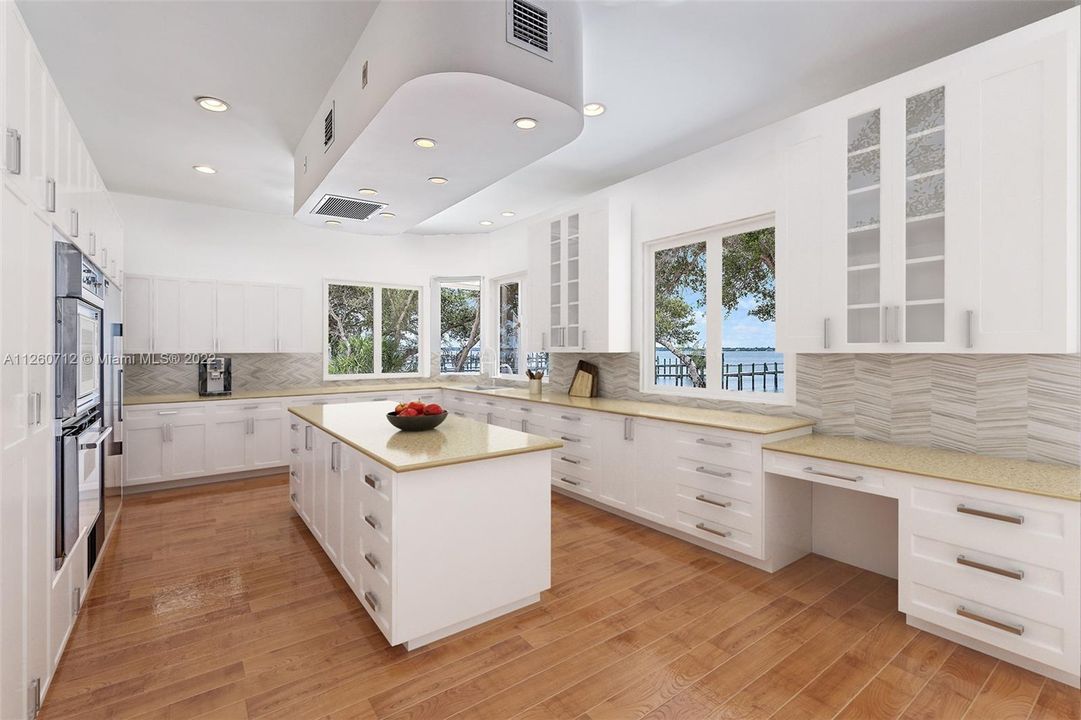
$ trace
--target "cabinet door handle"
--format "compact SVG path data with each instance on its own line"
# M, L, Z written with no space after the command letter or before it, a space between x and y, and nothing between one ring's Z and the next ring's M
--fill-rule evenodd
M982 563L969 559L963 555L957 555L956 560L957 564L1020 581L1024 579L1024 572L1021 570L1010 570Z
M340 459L341 443L336 441L331 443L331 468L332 472L340 472L341 468L340 463Z
M823 319L823 349L830 349L831 344L830 341L830 320L828 317Z
M490 425L491 423L492 425L492 419L493 415L491 412L487 412L486 415L486 423Z
M165 425L167 437L167 442L172 442L174 438L173 435L173 426L170 422Z
M634 437L633 430L633 419L628 417L624 419L624 440L629 441L633 441Z
M894 306L893 318L894 340L895 343L900 343L904 342L901 327L901 310L900 306Z
M97 251L96 242L96 232L89 232L89 253L91 256L95 256Z
M579 486L581 483L578 481L565 477L561 477L558 479L562 482L575 486Z
M29 393L27 396L27 421L26 423L28 427L32 427L37 424L37 418L35 408L35 397L38 393Z
M803 470L810 474L852 482L858 482L864 479L862 476L849 476L816 470L811 466L807 466Z
M523 432L527 432L527 422L524 418L521 421L521 431Z
M695 525L696 528L703 531L722 537L726 538L730 536L732 532L726 531L721 531L713 529L707 526L704 522L700 522Z
M79 213L77 209L70 209L70 219L69 228L71 237L76 239L79 235Z
M973 332L974 310L966 310L966 343L965 347L968 349L972 349L974 347Z
M698 466L695 470L696 472L713 476L721 478L730 478L733 474L730 472L723 472L712 470L703 466Z
M527 413L532 411L532 409L527 407L519 407L520 412L525 412Z
M713 500L704 495L697 495L695 499L698 501L718 507L727 508L731 506L731 502L727 501L719 501Z
M1024 523L1024 515L1011 515L976 509L977 508L970 508L963 504L958 504L955 512L1019 525Z
M7 170L10 174L17 175L21 174L21 135L19 131L9 127L6 134L6 166Z
M55 213L56 209L56 182L52 177L46 178L45 195L45 210L51 213Z
M890 343L889 326L889 306L882 306L881 335L883 342L887 344Z
M732 442L713 441L706 438L698 438L695 443L709 446L721 448L731 448L733 444Z
M377 490L381 488L381 481L372 474L366 474L364 477L364 482L372 488Z
M365 561L374 569L378 570L380 567L380 563L376 557L371 553L366 553L364 556Z
M305 450L312 450L313 442L313 427L309 425L305 427Z
M157 415L161 416L176 415L178 411L158 411Z
M374 529L379 530L381 526L378 520L373 516L369 515L364 516L364 521L368 524Z
M1024 633L1024 625L1015 625L998 621L968 610L963 605L956 608L956 614L961 617L978 622L1015 635L1020 636Z
M584 351L586 348L586 332L584 329L580 329L580 349Z
M577 416L561 415L560 418L566 421L579 422L581 419L581 417Z
M363 595L365 602L370 606L373 611L378 611L379 607L378 600L374 594L366 590Z
M544 351L548 349L546 339L547 334L543 331L541 334L541 350Z
M560 460L569 463L577 465L581 464L581 461L564 456L560 456Z
M582 441L578 438L570 437L568 436L562 435L561 434L560 439L567 442L580 442Z

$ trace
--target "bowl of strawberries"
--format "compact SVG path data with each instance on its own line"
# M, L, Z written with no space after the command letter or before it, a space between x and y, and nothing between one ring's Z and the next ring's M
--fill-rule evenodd
M443 422L449 414L440 405L433 403L427 404L417 401L398 404L394 411L387 413L387 419L395 427L403 431L420 431L433 429Z

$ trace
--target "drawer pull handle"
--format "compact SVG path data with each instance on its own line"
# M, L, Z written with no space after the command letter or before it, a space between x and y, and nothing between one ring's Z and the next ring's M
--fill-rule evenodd
M299 449L295 448L291 448L290 452L295 455L299 455Z
M992 512L968 507L963 504L958 504L955 509L959 513L971 515L1019 525L1024 523L1024 517L1021 515L1011 515Z
M963 605L956 608L956 614L961 617L985 624L994 628L1020 636L1024 634L1024 627L1021 625L1015 625L1001 622L986 617L968 610Z
M370 553L366 553L364 556L365 561L374 569L378 570L380 567L380 562L376 559L374 555Z
M381 485L381 481L374 476L375 475L367 474L364 477L365 483L374 489L380 489Z
M373 611L378 611L379 607L378 601L376 597L373 593L367 591L362 595L365 601Z
M858 482L863 480L863 476L848 476L839 474L816 470L811 466L804 467L804 472L815 475L852 482Z
M366 515L364 518L365 522L370 525L374 529L379 530L381 526L378 520L374 516L370 515Z
M581 420L581 419L582 418L574 416L562 415L559 417L564 420L569 421L577 422Z
M696 472L713 476L721 478L730 478L732 474L731 472L723 472L712 470L703 466L698 466L695 470Z
M582 463L580 462L582 461L571 458L564 456L559 456L562 461L577 465Z
M581 484L579 481L573 480L565 477L561 477L558 479L562 482L575 486L579 486Z
M290 470L290 476L294 478L298 478L296 471Z
M1011 570L997 567L972 560L963 555L958 555L956 559L957 564L1010 578L1016 580L1023 580L1025 573L1021 570Z
M732 442L727 442L713 441L706 438L697 438L696 443L709 446L721 448L732 448Z
M570 437L561 435L560 438L561 440L569 442L579 442L582 441L578 438Z
M299 428L298 424L294 423L291 423L290 426L291 431L297 431Z
M466 413L458 411L454 411L453 414L456 416L460 417L464 417Z
M697 495L695 499L698 501L718 507L727 508L731 506L731 502L725 501L718 501L711 499L704 495Z
M175 411L157 411L159 416L175 415L179 412L174 410Z
M523 412L531 412L531 408L525 407L519 407L519 410Z
M694 526L700 530L725 538L729 537L731 533L727 531L721 531L713 529L709 527L704 523L698 523Z
M291 493L290 496L291 501L296 502L297 500L297 494L295 493Z

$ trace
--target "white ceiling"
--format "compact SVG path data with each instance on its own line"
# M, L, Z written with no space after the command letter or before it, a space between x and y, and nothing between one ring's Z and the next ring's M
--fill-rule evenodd
M666 163L1067 8L1073 0L791 1L598 0L583 2L585 100L606 103L609 112L589 120L577 140L420 224L415 231L429 233L477 233L479 219L493 219L493 230L567 200ZM292 150L376 5L356 0L147 1L19 0L21 10L109 189L281 214L291 214ZM234 110L220 115L201 111L190 99L197 94L217 95L231 102ZM218 167L217 176L202 176L190 170L198 162ZM503 209L515 209L517 218L501 218Z

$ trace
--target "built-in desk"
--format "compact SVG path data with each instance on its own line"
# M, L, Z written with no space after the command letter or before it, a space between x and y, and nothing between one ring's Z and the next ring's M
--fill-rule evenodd
M910 624L1078 687L1081 661L1081 472L1075 467L982 457L963 453L811 434L763 445L764 480L796 506L808 503L806 489L792 485L794 479L897 499L897 532L899 609L907 614ZM765 529L788 540L811 537L810 530L789 525ZM788 513L789 520L799 524L799 513Z

